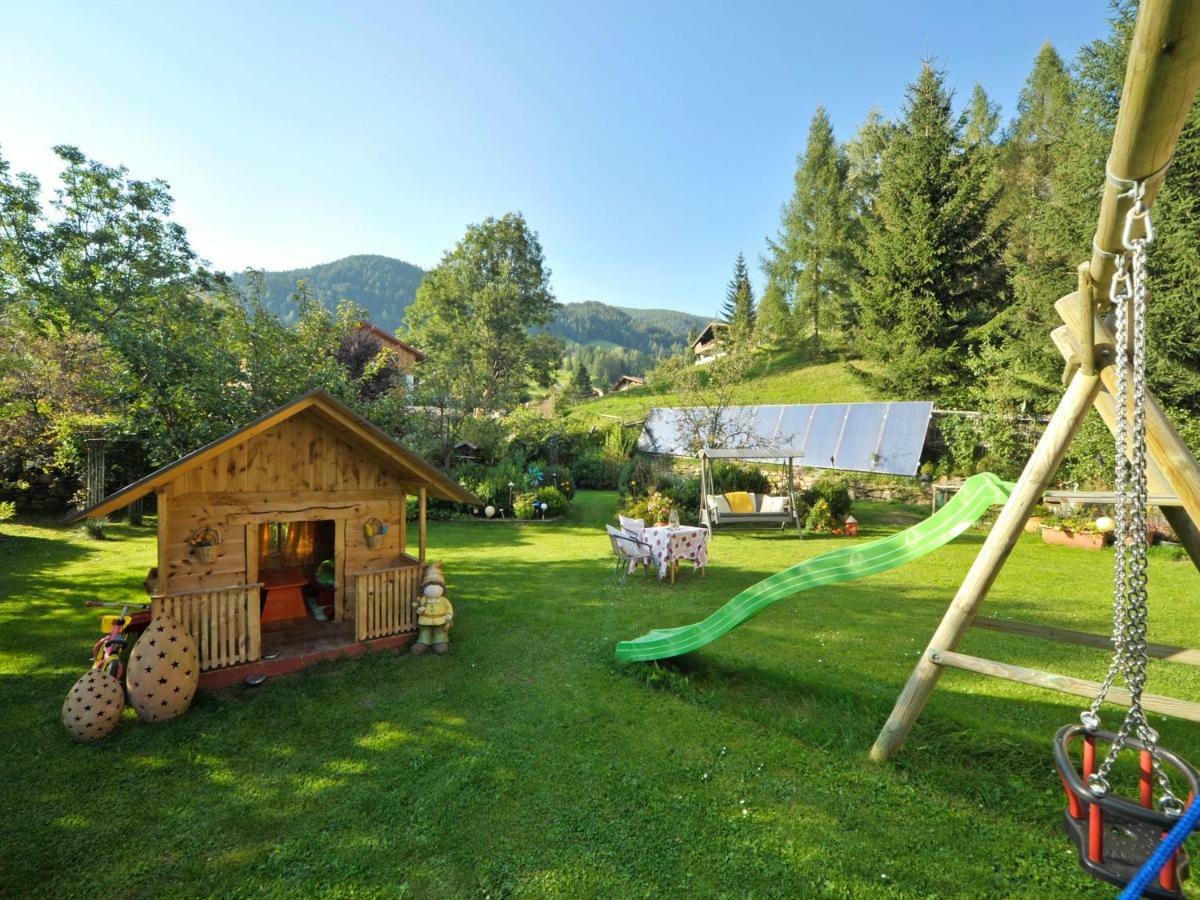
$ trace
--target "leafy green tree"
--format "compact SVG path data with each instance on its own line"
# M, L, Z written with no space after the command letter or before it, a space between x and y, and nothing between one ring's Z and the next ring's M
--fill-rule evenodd
M756 316L756 307L754 293L749 277L747 265L743 254L739 252L734 269L734 273L727 286L726 297L721 317L730 327L731 331L742 338L751 335L754 331Z
M778 236L769 242L767 267L770 281L781 291L791 295L791 307L802 323L811 330L814 352L819 352L822 328L844 323L854 263L850 241L852 226L851 202L847 186L849 163L846 154L837 144L828 115L823 106L819 106L812 118L805 153L798 158L793 195L784 208Z
M972 342L972 330L995 315L1004 290L997 277L1001 235L991 222L996 199L990 171L978 147L963 140L963 119L954 116L943 74L926 61L916 82L908 87L903 120L886 153L876 206L879 221L870 222L862 262L865 272L857 286L860 343L868 357L886 365L875 379L891 393L905 397L938 396L957 387L964 370L965 354Z
M413 341L427 354L420 373L425 402L439 411L434 439L445 466L449 466L458 432L468 417L476 413L489 413L516 405L530 380L547 382L559 363L546 340L536 341L532 330L549 325L557 307L549 283L549 273L538 238L521 214L511 213L470 226L462 239L446 254L421 285L406 317Z

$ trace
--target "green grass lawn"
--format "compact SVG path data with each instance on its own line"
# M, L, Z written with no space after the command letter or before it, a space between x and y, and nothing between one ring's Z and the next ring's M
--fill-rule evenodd
M866 752L983 536L975 531L909 567L780 603L703 651L669 665L618 668L611 660L615 640L697 620L756 579L847 539L789 539L779 533L717 534L707 579L685 572L675 586L633 577L623 590L612 583L602 523L614 510L612 494L583 493L565 524L518 526L469 522L431 526L432 553L444 562L458 616L450 655L439 658L384 654L322 665L304 673L201 697L184 717L157 725L139 724L131 712L113 737L94 745L72 745L58 721L62 698L86 664L98 617L80 604L87 597L136 600L155 551L152 528L113 527L113 540L90 542L60 527L6 523L0 547L0 682L7 812L0 827L0 894L78 895L628 896L635 895L1110 897L1113 891L1082 876L1060 825L1063 801L1049 752L1054 729L1078 718L1078 700L962 673L948 672L898 760L872 765ZM990 614L1106 632L1111 555L1050 547L1026 536L994 589ZM1151 566L1154 641L1195 644L1199 579L1191 565L1156 551ZM1102 676L1106 654L980 631L968 635L964 651L1090 678ZM1151 690L1198 699L1200 671L1155 661ZM1200 763L1200 734L1195 725L1153 717L1165 743ZM860 504L865 540L902 526L908 517L894 507Z
M739 400L747 404L857 402L875 399L868 385L855 376L846 362L838 361L806 365L800 352L776 352L761 355L752 370ZM647 386L631 389L579 404L571 413L575 417L592 421L607 415L630 420L643 418L649 408L679 405L682 401L677 394ZM867 363L855 362L854 366L867 367Z

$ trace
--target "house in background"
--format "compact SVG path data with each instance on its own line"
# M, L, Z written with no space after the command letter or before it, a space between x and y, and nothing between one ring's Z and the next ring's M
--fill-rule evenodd
M152 492L157 499L157 565L147 580L154 615L170 615L197 639L202 686L219 687L255 674L284 674L321 659L401 646L418 630L414 607L427 548L427 502L430 497L479 507L480 499L321 389L316 389L164 467L70 517L69 521L105 516ZM415 504L415 548L410 547L408 499Z
M461 440L454 445L453 449L455 458L461 461L479 461L482 457L482 451L478 446L469 441Z
M615 382L610 392L620 392L635 387L643 386L645 383L645 378L633 375L622 375Z
M714 320L708 323L692 343L692 349L695 365L704 365L726 354L720 346L728 327L726 323Z
M392 351L396 360L397 368L409 375L414 373L416 365L426 359L425 354L411 345L401 340L386 330L366 320L358 326L361 333L372 338L382 347L386 347Z

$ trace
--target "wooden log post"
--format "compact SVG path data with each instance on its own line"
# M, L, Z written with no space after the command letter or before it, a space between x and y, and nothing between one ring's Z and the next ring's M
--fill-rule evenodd
M427 491L425 487L420 487L418 493L419 500L418 505L419 519L418 523L419 531L419 551L418 560L421 565L424 565L426 560L427 540Z
M1110 172L1119 178L1147 179L1145 204L1152 205L1200 84L1200 4L1189 0L1142 0L1135 25L1109 161ZM1133 200L1120 196L1122 188L1106 180L1089 268L1097 302L1107 310L1114 262L1113 254L1121 250L1126 211Z
M1022 532L1026 521L1056 472L1068 447L1100 389L1100 379L1077 371L1027 463L1024 470L926 649L896 702L895 706L871 750L871 759L884 761L900 748L940 678L942 668L933 661L932 655L940 651L955 650L974 619L991 586Z

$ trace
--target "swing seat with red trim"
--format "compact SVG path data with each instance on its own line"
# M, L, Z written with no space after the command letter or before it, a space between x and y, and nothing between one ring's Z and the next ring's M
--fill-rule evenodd
M1064 817L1066 831L1078 849L1080 865L1091 876L1120 887L1127 884L1154 852L1161 839L1179 819L1156 810L1153 805L1153 770L1149 749L1140 741L1128 737L1123 744L1140 751L1140 803L1113 794L1097 795L1089 785L1088 779L1096 770L1096 741L1111 743L1118 737L1114 732L1097 729L1092 731L1080 724L1063 726L1057 733L1054 742L1055 763L1067 794L1068 804ZM1186 897L1179 887L1189 874L1189 857L1182 847L1164 866L1153 883L1147 887L1144 897L1178 899ZM1189 805L1200 790L1200 775L1182 758L1166 749L1156 748L1158 759L1180 773L1189 785ZM1084 741L1080 772L1071 757L1071 744L1081 737Z

